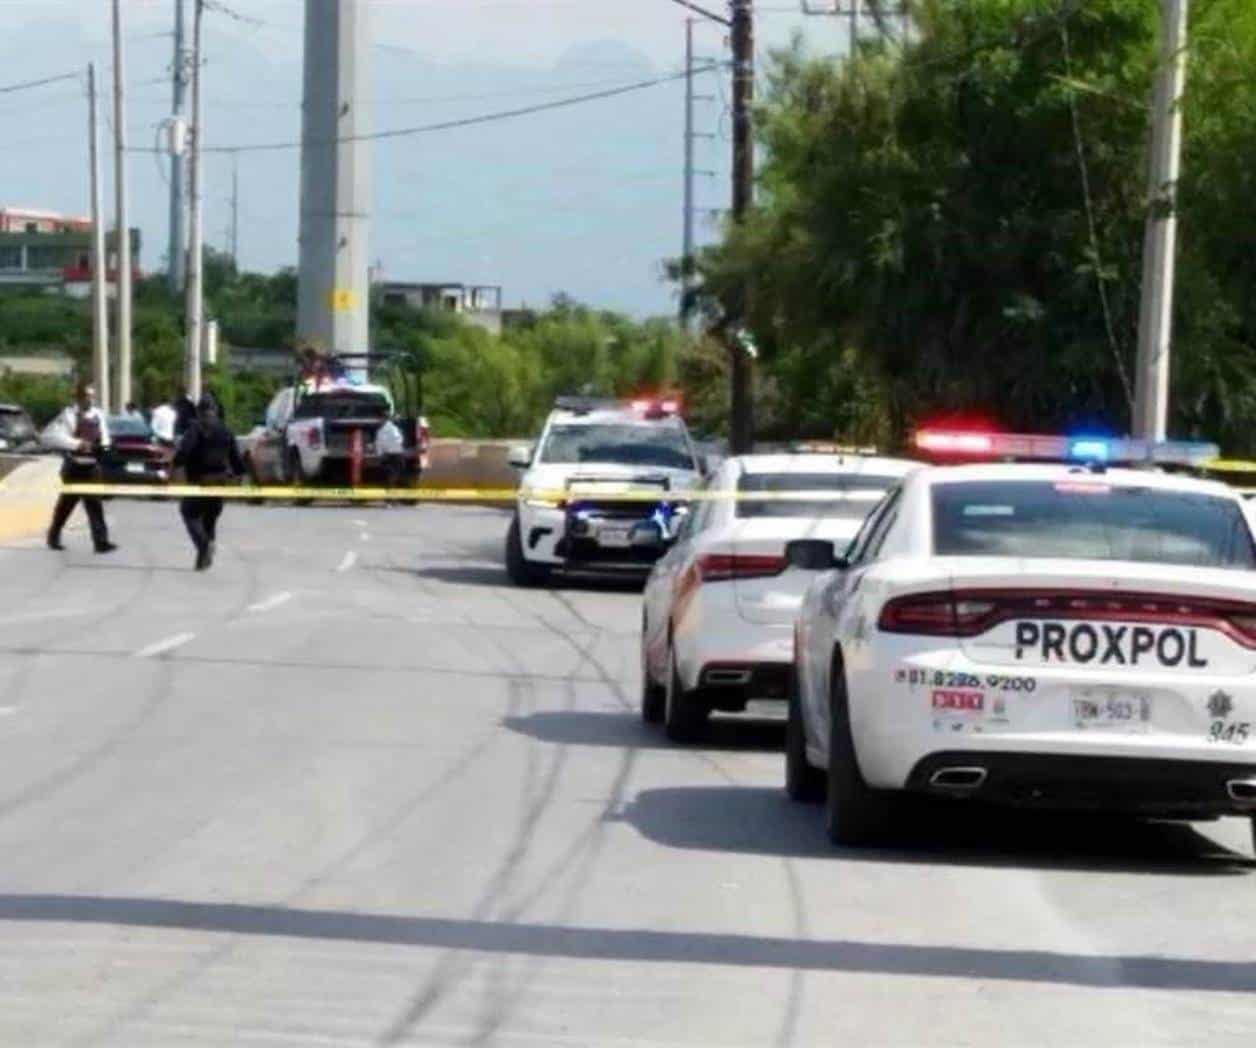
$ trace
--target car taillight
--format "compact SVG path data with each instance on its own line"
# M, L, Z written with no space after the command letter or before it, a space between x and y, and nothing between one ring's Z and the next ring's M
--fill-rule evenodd
M1256 604L1210 597L1180 597L1172 595L1134 592L1030 589L987 590L975 589L921 593L892 598L882 607L877 626L883 632L938 636L975 637L1006 621L1030 619L1052 619L1124 622L1200 627L1219 630L1246 647L1256 649Z
M428 452L430 448L430 432L428 426L424 425L419 427L417 444L420 451L424 453Z
M698 575L702 582L711 582L774 576L783 573L787 563L784 556L779 555L711 553L699 557L696 563Z
M975 636L985 631L998 616L999 604L996 600L975 598L950 592L934 592L891 599L883 606L878 622L878 628L885 632L939 636Z
M317 429L311 429L306 431L306 446L312 449L319 449L322 445L322 433Z

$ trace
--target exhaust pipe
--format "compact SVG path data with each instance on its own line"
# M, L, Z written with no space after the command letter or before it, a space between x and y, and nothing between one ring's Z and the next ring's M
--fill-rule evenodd
M744 686L749 684L752 673L751 669L737 669L733 668L721 669L720 668L708 670L703 677L706 684L714 686Z
M1245 807L1256 808L1256 779L1245 779L1241 780L1231 780L1226 783L1227 792L1232 800Z
M930 786L936 789L954 792L971 792L980 788L986 780L988 772L984 767L947 767L934 772L930 778Z

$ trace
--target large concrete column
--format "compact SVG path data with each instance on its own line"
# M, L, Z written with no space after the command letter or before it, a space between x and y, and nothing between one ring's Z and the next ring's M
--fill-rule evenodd
M306 12L298 308L298 338L324 352L366 352L369 347L369 276L370 142L352 140L371 133L370 109L371 79L367 0L306 0Z

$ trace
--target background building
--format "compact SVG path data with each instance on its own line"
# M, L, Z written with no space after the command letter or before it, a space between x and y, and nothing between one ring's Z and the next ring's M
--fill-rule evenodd
M89 219L30 209L0 208L0 287L33 287L85 297L89 294L92 276L91 261L92 224ZM106 234L107 282L113 285L117 274L116 233ZM134 275L138 278L141 238L140 229L131 229L130 234Z
M378 285L383 302L390 305L405 305L415 309L440 309L457 313L469 322L478 326L495 335L502 333L502 287L492 285L468 285L460 283L417 283L385 282Z

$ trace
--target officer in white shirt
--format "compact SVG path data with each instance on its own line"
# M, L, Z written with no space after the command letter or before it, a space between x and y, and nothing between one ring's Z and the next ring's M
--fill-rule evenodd
M385 485L390 488L398 487L404 467L404 440L400 429L390 417L384 423L376 433L375 442L376 451L380 458L385 479Z
M175 433L177 414L175 408L168 402L154 407L151 414L150 425L153 433L160 442L168 446L173 446L175 442Z
M76 390L75 403L65 409L45 429L39 438L44 447L64 453L61 478L64 483L90 483L100 481L99 455L111 445L106 417L95 407L95 390L90 384L81 384ZM48 548L62 550L61 534L66 522L81 498L86 513L95 550L100 554L112 553L117 547L110 541L102 502L99 497L62 494L56 504L47 537Z

